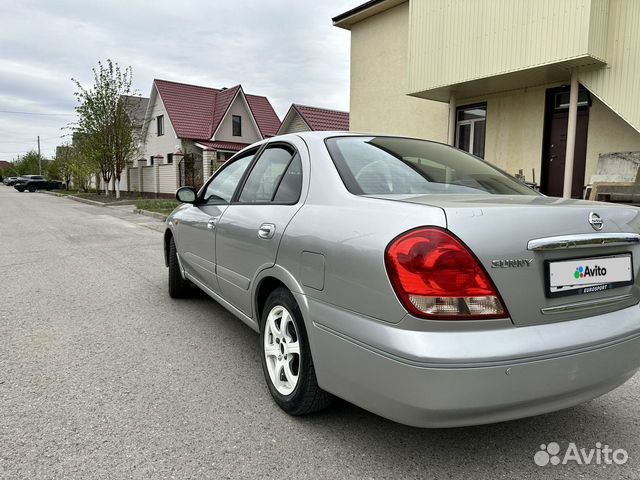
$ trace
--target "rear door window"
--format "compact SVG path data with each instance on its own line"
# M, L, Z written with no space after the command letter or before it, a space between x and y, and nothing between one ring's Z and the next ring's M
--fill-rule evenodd
M245 204L261 204L274 202L279 203L296 203L300 195L301 175L300 161L299 156L295 150L287 145L275 145L266 148L255 163L242 189L238 202Z

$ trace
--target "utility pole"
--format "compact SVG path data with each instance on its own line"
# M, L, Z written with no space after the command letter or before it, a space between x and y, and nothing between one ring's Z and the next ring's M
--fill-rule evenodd
M39 134L37 138L38 152L39 170L39 174L42 175L41 153L40 144L40 139Z

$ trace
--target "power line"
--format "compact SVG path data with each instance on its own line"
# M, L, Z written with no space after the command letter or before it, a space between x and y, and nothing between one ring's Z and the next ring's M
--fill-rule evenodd
M0 113L13 114L29 115L52 116L75 116L78 114L62 113L54 113L34 112L18 111L0 110Z
M26 138L28 139L10 140L0 140L0 143L12 144L16 144L30 142L34 140L31 138ZM57 139L61 139L69 135L60 135L60 136L41 138L41 141L44 141Z

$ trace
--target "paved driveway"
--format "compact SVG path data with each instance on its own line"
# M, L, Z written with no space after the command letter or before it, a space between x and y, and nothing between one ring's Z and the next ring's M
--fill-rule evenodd
M167 297L161 243L161 223L127 213L126 208L95 207L41 194L20 193L0 185L0 479L68 478L83 479L100 478L477 478L640 478L640 385L637 377L616 391L580 407L540 417L495 425L445 430L423 430L398 425L343 402L316 416L294 419L281 412L270 399L262 376L257 335L207 297L176 301ZM532 461L541 444L557 441L564 451L570 441L588 450L600 443L627 450L630 460L623 466L569 465L539 467Z

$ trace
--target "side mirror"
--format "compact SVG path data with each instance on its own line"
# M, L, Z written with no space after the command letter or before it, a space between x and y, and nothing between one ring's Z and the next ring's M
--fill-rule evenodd
M189 186L179 188L176 192L176 198L179 202L183 203L194 204L197 198L197 193L194 188Z

